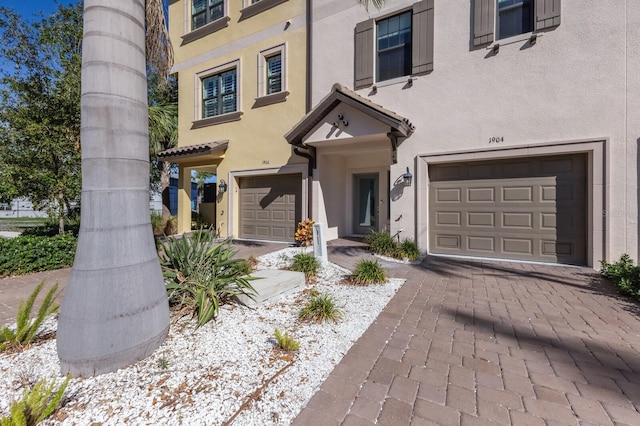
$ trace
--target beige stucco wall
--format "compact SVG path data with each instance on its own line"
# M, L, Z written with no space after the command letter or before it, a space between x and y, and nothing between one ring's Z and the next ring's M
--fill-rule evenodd
M306 164L307 160L294 154L283 136L304 114L306 82L306 49L305 0L289 0L255 16L239 21L242 1L227 1L230 20L228 27L182 46L176 48L176 62L174 68L179 78L179 147L221 140L229 140L229 145L217 168L217 177L230 183L234 172L251 170L253 174L278 172L282 166L293 164ZM193 121L199 119L199 105L201 101L198 73L202 73L233 61L238 61L237 78L239 90L239 111L243 112L240 120L191 130ZM258 107L253 107L258 94L259 52L285 44L286 90L289 94L284 102ZM230 185L230 191L218 198L217 213L217 225L223 237L237 235L237 221L228 214L237 204L237 185ZM185 29L185 16L189 17L185 4L190 2L180 1L170 5L170 26L174 43L178 46ZM187 191L183 191L179 203L179 216L187 216L180 213L189 209ZM187 220L179 220L179 232L186 232Z
M412 87L405 87L406 78L377 85L377 93L369 95L370 89L360 90L359 94L409 119L416 127L415 133L401 145L397 165L391 166L392 182L409 167L414 171L420 158L440 153L480 151L494 147L489 138L501 137L500 149L526 145L563 144L569 141L606 141L603 164L598 166L605 169L604 200L604 257L614 259L624 251L638 259L638 139L640 135L640 59L640 3L617 0L586 2L579 0L563 0L562 5L562 24L551 31L541 33L534 46L527 47L527 35L501 41L499 53L492 55L489 48L471 49L471 4L467 1L435 1L434 71L415 80ZM313 81L312 104L316 104L336 81L353 88L353 45L355 24L368 18L391 14L410 6L412 1L387 2L384 10L369 9L334 0L318 0L313 2ZM392 232L403 229L422 239L415 212L416 189L427 190L427 175L391 205L391 217L402 219L390 221Z

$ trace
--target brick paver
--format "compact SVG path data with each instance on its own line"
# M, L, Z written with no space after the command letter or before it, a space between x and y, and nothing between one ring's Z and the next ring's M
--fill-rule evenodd
M621 297L593 270L585 268L519 263L429 257L420 265L401 265L382 262L391 276L405 278L406 282L327 380L334 384L336 374L344 376L346 368L359 369L356 396L349 402L335 395L323 395L321 408L317 403L302 410L293 425L314 425L309 410L327 410L339 424L402 424L502 425L640 424L640 306L635 302ZM339 239L329 249L329 260L351 269L358 259L365 255L360 243ZM333 408L330 401L339 401Z

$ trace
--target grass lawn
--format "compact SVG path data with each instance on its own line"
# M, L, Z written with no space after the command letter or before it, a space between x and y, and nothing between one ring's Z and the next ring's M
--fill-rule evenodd
M0 231L10 231L21 232L26 229L41 226L45 224L47 220L46 216L45 218L0 218Z

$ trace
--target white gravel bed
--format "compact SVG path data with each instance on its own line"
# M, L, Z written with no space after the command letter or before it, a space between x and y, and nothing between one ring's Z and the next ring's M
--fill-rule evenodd
M314 285L319 292L332 294L345 316L339 323L309 324L297 321L298 312L308 299L307 293L299 292L254 309L234 305L223 306L218 318L195 331L193 321L182 320L172 326L167 340L152 356L118 372L85 379L72 379L68 387L63 407L43 424L82 425L97 424L108 425L144 425L159 424L218 425L229 421L242 406L232 425L288 425L316 391L333 368L373 321L405 280L392 279L388 283L363 287L340 284L349 272L333 264L327 264L321 270ZM25 385L43 378L61 380L55 344L54 339L17 354L0 355L0 416L7 415L11 401L20 397ZM287 266L301 249L289 248L259 258L259 269ZM302 343L295 355L275 350L273 333L276 328L287 332ZM47 327L56 327L53 320Z

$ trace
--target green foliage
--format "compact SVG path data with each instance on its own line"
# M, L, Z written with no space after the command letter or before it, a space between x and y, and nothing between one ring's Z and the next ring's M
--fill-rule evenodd
M286 331L283 336L279 329L275 329L275 336L277 345L281 350L286 351L297 351L300 346L300 342L296 340L292 337Z
M382 266L376 261L361 259L363 260L358 261L356 265L353 273L349 278L350 282L357 285L367 285L375 283L385 283L387 278Z
M640 266L636 266L628 254L624 253L617 262L611 264L601 259L601 274L612 281L617 287L620 293L632 296L640 300Z
M164 370L168 369L169 365L170 364L168 359L165 357L161 357L158 361L158 366L159 368Z
M319 261L313 255L305 253L299 253L293 257L293 262L290 268L293 271L304 272L307 280L314 278L321 266Z
M166 224L161 214L154 211L153 212L152 210L150 220L151 218L151 224L154 236L160 236L164 234Z
M418 247L416 242L410 239L404 239L399 246L399 250L403 258L406 258L411 261L415 261L420 255L420 251Z
M57 304L53 300L58 287L57 283L48 291L41 305L35 318L31 317L34 303L44 284L42 280L36 287L27 300L20 303L16 320L16 329L14 330L4 326L0 329L0 352L8 350L21 348L30 344L36 336L38 331L43 322L48 316L57 312L58 308Z
M70 232L49 237L43 236L23 235L10 239L0 239L0 277L15 274L23 274L32 272L58 269L72 266L77 244L77 238Z
M325 321L337 322L343 315L343 311L336 306L335 299L327 293L314 296L312 296L308 303L300 310L298 317L301 321L316 322L321 323Z
M220 305L229 301L232 296L242 294L252 297L257 293L250 283L253 278L246 275L241 259L234 259L235 252L227 241L216 245L214 232L209 231L194 232L191 237L169 238L159 249L160 262L162 267L170 303L181 310L192 311L197 318L197 328L217 317Z
M310 219L305 220L298 223L296 232L295 233L295 240L302 246L309 247L313 242L313 229L314 221Z
M380 232L372 231L364 237L363 242L368 245L369 250L373 253L389 257L400 259L407 259L414 262L420 255L420 251L415 241L409 239L405 239L399 244L389 233L385 231Z
M9 9L0 7L0 58L4 64L3 75L0 79L0 125L0 191L5 199L9 196L23 196L29 198L36 208L46 208L57 211L60 217L79 198L81 185L80 126L80 82L82 31L82 1L75 4L58 6L56 13L34 20L26 20Z
M31 426L36 425L41 422L53 413L60 406L63 396L71 377L68 375L64 382L55 390L56 383L54 379L50 384L44 379L39 381L31 388L25 389L21 400L12 403L10 409L11 416L0 418L0 426Z

